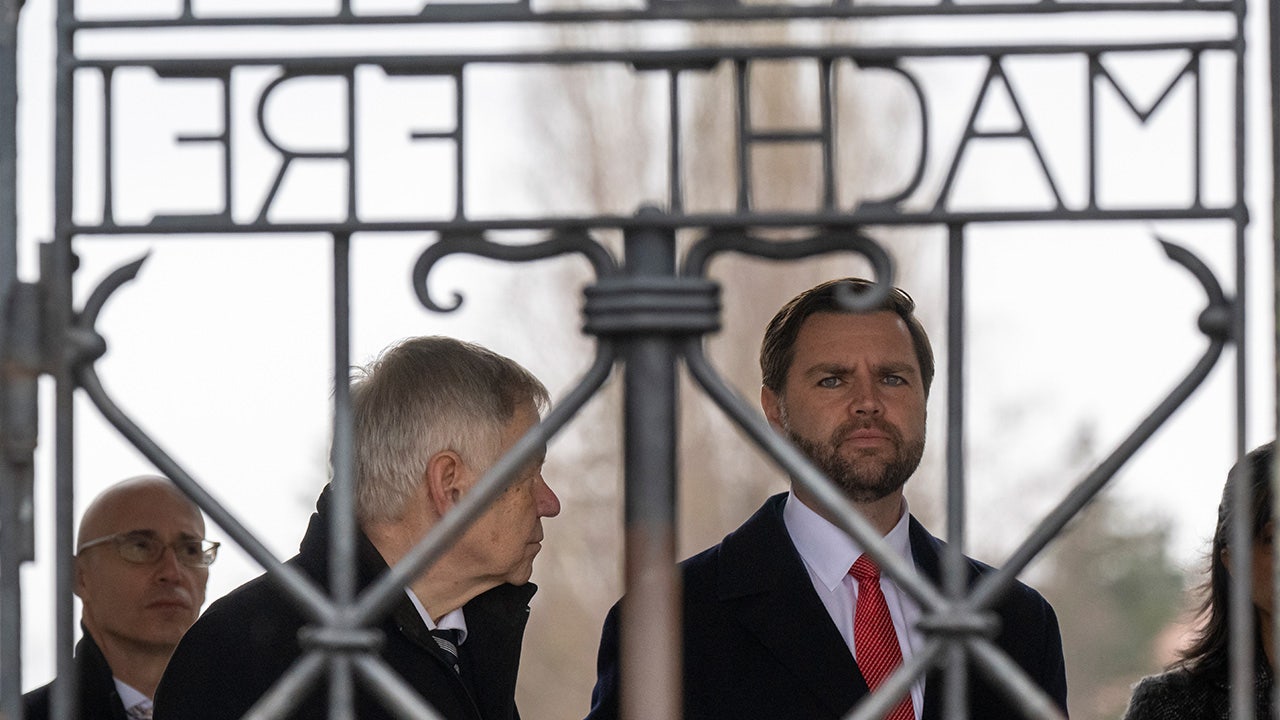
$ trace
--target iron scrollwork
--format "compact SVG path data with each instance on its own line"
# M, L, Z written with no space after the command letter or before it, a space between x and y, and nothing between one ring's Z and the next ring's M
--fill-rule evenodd
M509 245L491 241L482 234L462 233L445 233L435 242L429 245L418 258L412 273L412 285L419 300L426 308L438 312L452 312L461 307L464 297L455 291L450 305L442 305L431 297L428 284L429 275L439 261L453 254L468 254L510 262L531 262L573 253L581 254L589 261L598 277L609 277L617 273L617 264L608 250L581 228L569 228L556 231L549 239L527 245Z

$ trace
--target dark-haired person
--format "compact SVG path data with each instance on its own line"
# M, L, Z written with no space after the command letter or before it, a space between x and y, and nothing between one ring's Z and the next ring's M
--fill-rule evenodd
M878 576L873 560L827 517L802 486L793 482L790 493L777 495L718 545L683 562L683 717L687 720L834 720L843 716L894 669L923 648L923 635L916 626L922 609L887 576ZM825 283L796 296L777 313L766 329L760 357L763 380L761 403L767 420L840 487L846 497L900 555L926 577L938 581L943 544L910 515L902 489L919 464L925 443L926 399L935 370L931 346L907 293L894 289L883 307L863 313L846 312L834 299L841 281L865 292L868 281L851 279ZM1037 592L1017 582L994 607L1001 628L993 640L1066 712L1066 683L1060 636L1054 611ZM606 720L618 717L620 684L617 605L606 617L589 719ZM1016 709L979 671L969 672L968 717L986 720L1020 717ZM898 720L941 717L942 682L936 673L917 681L889 717ZM968 559L971 582L992 568Z
M198 616L205 597L209 568L216 557L218 545L204 539L205 526L201 510L164 477L139 475L111 486L89 503L80 522L74 566L74 592L81 600L83 637L75 648L75 664L78 681L78 717L82 720L126 720L151 717L152 704L158 682L178 642ZM50 717L51 683L23 696L27 720L45 720Z
M1271 575L1274 526L1271 510L1271 478L1274 459L1274 441L1251 451L1228 475L1219 508L1209 561L1209 575L1203 586L1204 597L1200 609L1203 625L1190 647L1184 650L1181 658L1162 674L1143 679L1135 688L1125 718L1129 720L1225 720L1230 717L1230 655L1229 614L1232 574L1235 570L1229 541L1234 516L1232 497L1237 483L1245 482L1252 486L1249 523L1252 541L1251 594L1255 612L1254 677L1256 718L1272 718L1269 708L1274 672L1272 629L1273 597Z
M517 363L480 346L444 337L417 337L393 345L352 381L351 396L355 464L356 572L359 587L367 587L404 556L471 491L484 474L539 420L539 412L549 401L544 385ZM515 692L521 647L535 586L529 582L543 536L542 519L559 514L559 500L544 480L540 455L525 465L517 478L433 564L406 586L387 616L376 621L378 656L446 720L515 720ZM156 720L230 720L241 718L303 654L299 633L311 621L263 575L212 604L177 648L157 692ZM324 488L296 556L287 562L327 587L330 555L330 490ZM328 718L329 685L321 681L307 689L289 719ZM386 720L399 716L357 682L354 718Z

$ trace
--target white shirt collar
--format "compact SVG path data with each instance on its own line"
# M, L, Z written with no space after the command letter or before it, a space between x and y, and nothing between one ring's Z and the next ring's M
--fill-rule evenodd
M832 591L841 584L853 564L863 553L863 549L854 539L799 500L793 494L789 494L783 510L783 519L791 539L804 562L827 588ZM897 523L884 539L907 563L913 563L909 537L909 510L905 497L902 503L902 513Z
M429 630L442 629L458 630L459 636L458 645L461 646L465 641L468 634L463 608L458 608L442 616L439 622L434 622L416 595L410 588L406 587L405 591L420 616Z
M140 691L134 688L118 678L113 677L117 692L126 711L136 706L141 705L145 707L150 707L153 701Z

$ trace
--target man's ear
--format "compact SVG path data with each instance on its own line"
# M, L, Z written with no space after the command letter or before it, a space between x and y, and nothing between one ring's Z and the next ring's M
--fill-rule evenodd
M83 559L76 556L73 560L73 571L74 575L73 582L73 594L84 600L85 596L84 592L85 582L83 564Z
M783 428L781 407L782 401L778 394L766 386L762 385L761 390L760 403L766 418L776 431L782 432Z
M460 500L468 488L466 466L459 454L451 450L443 450L431 456L428 461L423 480L428 497L436 512L441 516Z

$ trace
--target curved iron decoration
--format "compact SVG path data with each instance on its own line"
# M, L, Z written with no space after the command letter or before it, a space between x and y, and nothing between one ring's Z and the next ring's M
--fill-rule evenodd
M91 293L82 310L76 317L76 327L93 332L98 316L109 298L122 286L135 278L150 255L149 251L135 260L118 267L107 275Z
M1226 344L1231 338L1234 301L1228 298L1210 269L1196 256L1186 249L1157 237L1164 251L1169 258L1189 271L1200 283L1208 299L1208 305L1200 315L1198 325L1209 338L1209 345L1194 366L1169 394L1125 439L1120 445L1077 485L1005 562L997 573L987 576L971 594L968 602L970 607L982 607L991 603L1013 582L1015 577L1066 525L1074 515L1084 507L1155 432L1190 396L1203 382L1219 359Z
M545 259L569 253L580 253L590 262L598 277L612 276L618 272L617 262L605 247L590 237L589 232L582 227L556 231L551 239L527 245L506 245L488 240L483 233L470 234L446 233L425 249L415 264L412 275L413 286L419 300L426 308L438 312L454 312L460 307L465 300L460 293L454 292L451 306L440 305L430 295L427 282L430 272L441 259L450 255L463 253L511 262L526 262Z
M705 277L710 260L716 255L725 252L734 252L775 260L797 260L833 252L851 252L862 255L871 263L875 283L869 292L859 294L843 287L836 288L835 297L842 306L853 312L867 311L883 305L892 289L894 267L892 258L876 241L863 234L856 228L828 228L801 240L784 242L768 240L754 236L745 230L714 230L693 245L686 254L681 271L682 276Z
M94 361L106 351L106 342L95 328L97 318L107 301L116 290L135 278L146 259L145 255L112 271L93 291L70 331L73 336L71 342L76 354L73 364L77 381L106 420L212 518L239 545L265 569L276 584L295 599L306 614L317 622L330 622L336 615L331 604L315 582L294 568L282 563L246 528L176 461L117 405L103 386L94 366Z

